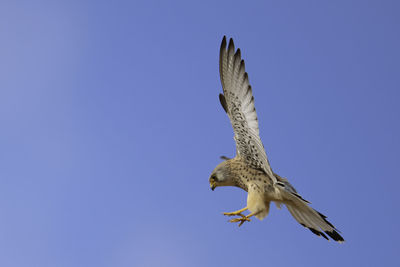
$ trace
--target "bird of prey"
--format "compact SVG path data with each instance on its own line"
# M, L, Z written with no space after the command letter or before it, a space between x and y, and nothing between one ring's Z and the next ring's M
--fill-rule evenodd
M258 121L252 91L239 48L235 51L233 40L230 39L228 47L225 35L220 46L219 70L223 91L219 96L220 103L227 114L233 127L236 146L236 156L232 159L220 157L225 160L213 170L209 180L210 186L212 190L219 186L236 186L248 192L246 207L237 211L222 213L227 216L239 216L229 222L238 222L240 226L254 216L262 221L268 214L271 200L279 209L282 204L286 206L295 220L315 234L329 240L327 235L334 240L340 242L344 241L338 230L328 221L326 216L320 213L309 206L310 202L301 197L289 181L273 172L270 165L259 135ZM242 214L247 210L251 211L249 215Z

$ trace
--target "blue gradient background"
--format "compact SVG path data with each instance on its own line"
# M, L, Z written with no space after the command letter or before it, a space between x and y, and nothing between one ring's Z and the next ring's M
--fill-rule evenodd
M125 266L399 266L399 178L400 22L398 1L156 1L6 1L0 4L0 266L80 267ZM246 193L236 188L218 188L215 192L209 191L208 176L220 160L219 155L233 156L235 152L232 128L216 97L221 90L218 69L219 44L224 34L234 38L237 47L241 48L255 96L261 135L274 171L290 179L300 193L341 230L346 242L340 245L317 237L296 222L285 208L277 210L274 205L265 221L254 220L240 228L227 222L220 212L241 209L246 203Z

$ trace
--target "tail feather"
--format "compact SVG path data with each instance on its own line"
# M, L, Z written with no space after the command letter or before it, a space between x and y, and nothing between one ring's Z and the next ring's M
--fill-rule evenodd
M298 194L296 190L289 182L286 178L281 177L275 173L274 174L278 182L276 183L283 199L284 199L283 203L286 205L289 211L296 221L300 223L303 226L309 229L313 233L326 239L329 240L325 233L331 238L336 241L340 243L344 241L343 237L339 234L339 230L338 230L326 219L327 217L321 213L320 213L309 206L310 202L304 199Z
M329 240L324 233L317 230L315 229L320 229L320 228L317 223L312 220L305 214L303 214L298 210L289 205L287 205L287 207L289 211L296 220L297 221L304 227L308 228L311 232L319 236L321 236L328 240Z
M328 240L329 240L325 233L334 240L338 242L344 242L343 237L339 234L337 229L328 221L327 221L325 216L310 207L305 203L301 205L286 204L289 211L298 223L307 228L316 235L321 236Z
M293 216L295 220L315 234L329 240L325 233L334 240L338 242L344 242L344 238L340 235L338 230L328 221L326 216L320 213L309 206L309 202L305 200L296 192L292 186L288 187L285 183L283 186L280 186L282 195L286 201L284 202L292 216Z

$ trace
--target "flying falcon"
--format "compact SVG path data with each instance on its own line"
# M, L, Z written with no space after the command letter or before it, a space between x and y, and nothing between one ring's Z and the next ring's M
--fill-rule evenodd
M219 186L236 186L248 192L246 207L237 211L222 213L227 216L239 216L229 221L234 223L238 222L240 226L254 216L262 221L268 214L271 200L280 208L281 204L285 204L295 220L315 234L329 240L327 235L334 240L340 242L344 241L338 230L326 219L327 217L310 207L309 202L301 197L287 179L281 177L272 171L265 151L259 135L258 121L252 91L239 48L235 51L233 40L231 38L227 47L226 37L224 36L221 44L219 64L220 75L223 91L219 96L220 103L230 119L234 132L237 153L234 159L223 157L224 161L215 168L210 176L209 181L212 190ZM242 214L247 210L251 211L249 215Z

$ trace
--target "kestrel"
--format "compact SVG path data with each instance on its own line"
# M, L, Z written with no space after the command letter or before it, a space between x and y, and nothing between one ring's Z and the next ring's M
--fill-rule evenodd
M246 207L237 211L222 213L227 216L239 216L229 222L238 222L240 226L254 216L261 220L265 218L268 214L271 200L279 207L284 203L295 220L315 234L329 240L327 235L339 243L344 241L338 230L326 219L327 217L310 207L309 202L301 197L287 179L281 177L272 171L265 151L259 135L258 121L252 91L239 48L235 51L233 40L230 38L228 49L225 35L221 43L219 65L220 75L223 91L219 96L220 103L229 117L233 127L237 153L234 159L223 157L224 161L214 169L209 179L210 185L212 190L219 186L236 186L248 192ZM247 210L251 212L247 216L242 213Z

